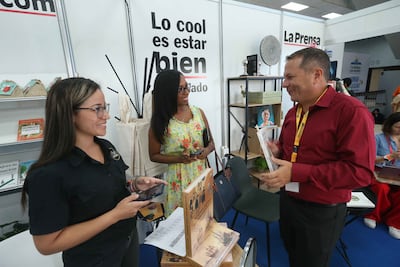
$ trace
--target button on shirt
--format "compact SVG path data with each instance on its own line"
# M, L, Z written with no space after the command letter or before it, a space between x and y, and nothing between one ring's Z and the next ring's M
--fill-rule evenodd
M94 160L76 146L69 156L33 170L27 177L27 190L29 197L29 209L30 229L31 235L39 235L48 234L62 229L69 225L80 223L97 217L114 208L118 202L130 194L125 186L126 182L125 171L128 167L121 158L115 158L115 149L107 140L96 138L94 139L100 146L103 152L105 160L104 164ZM116 257L111 254L124 249L133 229L136 218L132 218L117 222L87 241L62 253L65 266L95 266L109 258Z
M308 117L303 134L301 138L296 162L292 165L292 182L299 182L299 192L287 192L290 196L307 201L325 204L345 203L351 199L351 190L368 185L373 177L375 155L374 119L364 104L355 98L338 93L331 86L316 104L310 107ZM290 161L296 132L296 106L288 111L283 124L279 142L282 153L282 159Z

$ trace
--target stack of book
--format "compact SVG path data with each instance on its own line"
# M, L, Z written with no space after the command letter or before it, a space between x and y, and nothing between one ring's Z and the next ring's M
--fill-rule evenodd
M214 179L212 169L207 169L202 173L182 192L183 207L183 219L180 223L178 213L182 211L180 207L169 216L166 221L161 222L159 227L150 235L145 240L146 244L154 245L164 250L163 256L161 262L161 267L184 266L215 267L219 266L228 267L233 267L233 261L232 250L239 239L239 233L227 227L226 224L217 223L213 217L213 187ZM164 236L171 235L172 231L176 231L175 238L173 235L169 240L161 241ZM174 249L181 246L180 242L184 242L184 252ZM173 226L168 228L168 220L173 220ZM181 227L185 230L180 232ZM184 234L184 238L180 237Z

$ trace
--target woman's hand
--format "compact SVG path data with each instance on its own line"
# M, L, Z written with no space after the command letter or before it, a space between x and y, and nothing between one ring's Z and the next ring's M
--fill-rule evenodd
M140 196L138 194L134 193L133 192L130 196L126 197L120 201L112 211L115 222L117 222L121 220L130 218L136 216L137 213L139 209L150 204L150 201L139 201L135 200Z
M181 154L180 159L180 163L188 164L193 162L197 160L199 158L196 156L191 156L189 152L187 151L185 151Z
M202 152L199 154L195 156L193 156L194 159L198 159L201 160L206 159L209 154L214 151L215 147L214 143L211 139L211 141L207 147L203 148Z
M395 151L397 152L392 153L392 157L397 160L400 159L400 151Z
M167 182L161 179L156 178L152 177L142 176L141 177L137 177L133 182L137 190L144 191L145 191L159 184L163 184L167 185Z

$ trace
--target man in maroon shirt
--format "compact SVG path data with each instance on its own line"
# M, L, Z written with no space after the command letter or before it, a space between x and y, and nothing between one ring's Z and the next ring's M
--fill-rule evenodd
M275 171L263 175L268 186L281 187L280 216L281 235L288 253L291 267L324 267L329 265L332 252L344 226L346 211L346 203L350 200L352 190L369 185L373 175L375 155L374 121L368 109L357 99L338 93L331 87L327 86L330 63L329 58L324 51L314 48L306 48L289 55L285 66L283 87L287 88L292 101L298 103L287 113L278 142L269 144L274 156L273 161L281 166Z

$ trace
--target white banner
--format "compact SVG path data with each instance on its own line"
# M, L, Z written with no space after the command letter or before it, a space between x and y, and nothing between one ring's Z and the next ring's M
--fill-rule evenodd
M367 54L356 53L344 52L343 63L342 74L341 78L351 78L352 82L350 86L353 92L365 92L368 75L369 65L369 55Z
M153 82L158 72L168 69L175 69L183 73L190 87L190 104L198 106L204 110L210 123L211 127L215 132L220 122L220 91L219 84L220 76L219 63L218 3L209 1L179 0L164 1L160 0L153 0L149 1L132 1L132 18L137 74L137 82L140 92L150 84L152 90Z

